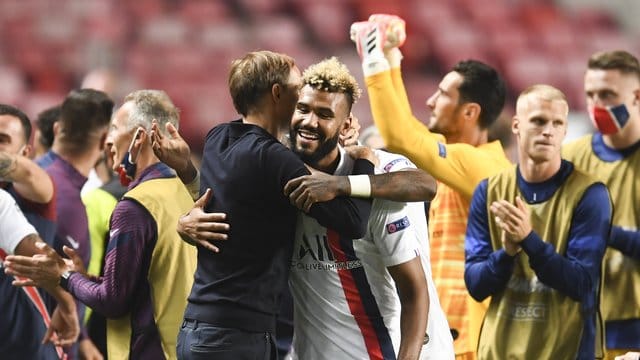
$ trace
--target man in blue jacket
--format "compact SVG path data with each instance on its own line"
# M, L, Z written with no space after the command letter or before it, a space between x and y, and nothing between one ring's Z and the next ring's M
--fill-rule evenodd
M611 208L608 191L603 184L574 168L573 164L561 158L560 148L567 131L568 104L562 92L548 85L534 85L523 92L518 99L512 129L518 140L519 162L517 166L481 182L473 194L465 241L465 281L470 294L479 302L491 295L491 303L483 323L478 349L478 359L526 358L531 359L592 359L602 356L601 325L598 309L601 264L610 228Z

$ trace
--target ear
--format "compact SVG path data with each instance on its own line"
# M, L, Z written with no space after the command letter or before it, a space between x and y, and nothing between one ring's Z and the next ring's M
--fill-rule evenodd
M147 141L147 131L142 127L138 127L134 133L132 141L131 156L132 162L137 163L139 157L144 148L143 144L144 145Z
M106 141L108 134L108 132L106 131L101 134L99 142L99 147L100 151L104 151L106 147Z
M463 114L467 120L475 120L476 122L480 119L479 118L481 112L481 108L479 104L471 102L472 103L466 103L464 106L464 110Z
M271 94L274 101L274 102L278 102L280 99L282 90L282 86L281 85L276 83L277 84L273 84L271 90Z
M33 150L33 149L32 145L28 144L25 144L22 149L20 153L20 155L25 156L23 157L31 158L31 154Z
M343 122L340 129L340 135L346 136L351 128L351 127L353 116L351 112Z
M512 124L511 129L512 127L512 133L516 135L517 137L519 134L519 120L517 116L514 116L512 120Z
M144 127L138 127L136 132L134 135L135 138L134 143L134 147L140 147L146 143L148 138L148 133Z
M60 123L59 121L55 121L53 124L53 127L54 139L58 136L60 129Z

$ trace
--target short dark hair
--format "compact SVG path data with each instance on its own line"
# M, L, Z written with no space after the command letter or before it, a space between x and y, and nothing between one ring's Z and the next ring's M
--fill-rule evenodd
M459 104L471 102L479 104L481 109L479 120L479 124L482 129L485 129L495 122L501 113L504 106L506 93L506 87L504 81L495 69L479 61L473 60L465 60L457 63L452 70L458 73L463 77L463 81L458 90L460 95Z
M628 52L621 50L614 51L606 51L595 53L589 58L588 65L588 69L617 70L624 74L634 74L640 81L640 64L637 58Z
M228 83L230 92L233 102L235 108L238 113L245 116L258 105L258 103L264 94L271 91L271 87L275 84L285 85L289 78L291 69L295 66L294 60L289 56L269 51L258 51L248 53L242 58L233 61L229 75Z
M67 96L62 104L60 117L58 121L60 122L60 133L58 134L66 144L80 151L87 149L92 143L92 138L90 135L97 130L107 128L110 122L114 104L107 94L101 91L90 89L72 90Z
M40 136L38 140L39 143L48 149L52 146L54 138L54 133L53 129L54 123L58 121L60 117L61 111L61 105L57 105L40 112L37 116L35 123L36 126L40 132Z
M25 143L29 144L29 140L31 136L32 128L31 121L25 113L19 109L13 106L6 104L0 104L0 115L8 115L13 116L19 119L21 123L23 131Z

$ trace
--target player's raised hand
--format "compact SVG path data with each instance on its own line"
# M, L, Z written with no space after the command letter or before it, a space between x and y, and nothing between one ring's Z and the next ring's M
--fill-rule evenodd
M174 125L170 123L165 124L165 128L168 136L165 136L159 128L157 121L153 119L150 134L152 148L158 159L176 171L181 180L186 183L190 182L196 176L197 172L190 159L190 148L187 142L182 138Z
M387 51L393 48L399 48L406 42L406 22L400 17L395 15L383 14L372 14L369 18L369 22L375 22L381 25L382 29L385 33L385 41L383 46L385 51Z

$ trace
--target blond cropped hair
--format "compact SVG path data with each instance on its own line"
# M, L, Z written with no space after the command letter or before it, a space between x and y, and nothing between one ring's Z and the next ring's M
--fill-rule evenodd
M308 67L303 73L302 77L304 84L316 89L334 93L336 92L343 93L348 97L349 103L349 109L358 100L361 95L361 91L355 78L350 73L346 65L342 63L335 57L331 57Z
M534 96L544 101L561 101L568 105L567 99L564 93L560 90L550 85L544 84L536 84L529 87L522 91L518 97L516 104L517 112L524 104L526 99L531 96Z

